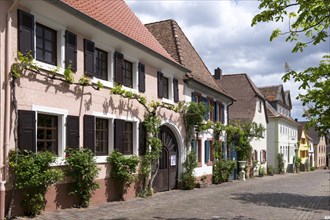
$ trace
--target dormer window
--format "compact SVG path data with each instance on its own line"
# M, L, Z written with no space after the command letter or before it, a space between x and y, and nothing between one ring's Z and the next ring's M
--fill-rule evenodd
M258 112L262 112L262 101L258 99L257 104Z

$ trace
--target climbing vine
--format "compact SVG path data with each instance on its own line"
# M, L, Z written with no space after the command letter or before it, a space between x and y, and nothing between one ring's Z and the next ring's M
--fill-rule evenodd
M136 168L139 163L139 157L135 155L130 156L126 156L121 153L122 152L115 151L111 153L109 157L107 157L107 161L111 164L111 175L114 179L115 181L119 182L121 188L120 192L121 200L124 200L124 194L126 193L129 186L133 181L134 179L133 173L137 172L136 171Z
M222 143L220 139L221 134L228 129L228 127L219 122L217 122L211 127L213 128L214 144L214 150L213 154L214 158L213 165L213 183L217 184L228 181L231 173L235 167L235 161L227 160L229 159L224 158L223 148L222 147Z
M161 153L161 149L162 145L161 140L159 137L159 131L161 124L161 118L157 115L157 111L162 108L170 110L176 112L180 112L183 107L183 103L179 102L177 106L165 103L161 103L156 101L152 101L148 102L145 96L128 91L124 90L121 85L116 85L110 89L111 94L119 95L124 98L135 100L142 105L145 109L144 121L142 122L146 130L146 152L144 157L141 162L141 173L143 177L143 188L139 195L143 197L152 195L152 188L154 180L158 172L159 166L159 157Z
M263 134L265 130L265 129L262 124L258 124L253 122L251 123L242 123L238 121L234 121L232 124L227 126L225 130L226 130L227 138L227 144L230 146L234 147L238 154L238 160L246 161L250 158L252 150L252 145L251 147L250 142L253 138L260 139L258 138L263 138Z
M40 67L33 61L34 59L31 53L23 54L20 52L18 52L14 62L11 66L10 72L11 80L11 103L13 108L14 114L14 124L13 128L14 138L14 142L15 152L13 157L12 155L12 165L17 164L19 159L18 150L18 140L17 136L18 122L18 107L16 95L16 85L17 79L21 78L23 75L32 74L34 77L39 76L43 76L47 80L52 81L58 81L67 83L78 86L89 86L97 90L103 87L102 82L98 81L95 86L89 79L83 76L77 81L79 82L74 82L74 78L73 73L71 70L71 65L64 69L63 74L58 74L61 68L56 67L50 71L40 71ZM13 188L8 210L7 216L10 220L11 217L11 213L14 202L15 193L16 185L16 178L14 175L13 182Z

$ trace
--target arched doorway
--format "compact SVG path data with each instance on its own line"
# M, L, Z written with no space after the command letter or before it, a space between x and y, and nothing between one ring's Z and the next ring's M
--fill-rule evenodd
M167 191L176 188L177 184L178 172L178 145L175 136L172 131L168 127L163 125L160 129L160 138L162 142L162 150L161 155L159 159L159 169L154 181L153 187L156 192Z

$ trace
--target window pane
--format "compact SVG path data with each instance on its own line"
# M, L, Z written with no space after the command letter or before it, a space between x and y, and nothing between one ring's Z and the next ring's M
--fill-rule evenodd
M124 60L124 85L131 88L133 87L133 69L132 71L133 64L130 62L126 60Z
M168 89L169 85L169 79L167 77L163 77L163 97L167 99L169 98L169 87Z
M40 61L48 63L54 65L56 65L56 57L57 53L56 48L56 31L40 24L37 24L36 29L37 35L36 44L37 50L36 59Z
M107 52L104 51L97 48L95 48L95 59L96 71L96 75L102 79L107 80L107 68L108 70L107 63Z
M58 145L57 141L58 139L58 127L57 123L59 117L50 115L38 114L37 133L37 151L48 151L52 152L57 155L58 155L58 149L57 151Z
M96 150L95 154L98 156L104 155L108 155L108 120L106 119L98 119L97 117L96 122Z
M125 135L124 139L125 137L124 144L124 153L128 154L132 154L133 152L133 123L131 122L125 122Z

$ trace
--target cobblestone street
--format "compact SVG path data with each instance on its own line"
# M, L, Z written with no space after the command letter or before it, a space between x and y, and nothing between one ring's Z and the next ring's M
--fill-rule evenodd
M137 198L129 201L121 202L111 202L106 204L96 205L90 207L86 209L69 209L52 212L44 212L35 219L53 220L54 219L86 219L90 220L103 219L330 219L330 170L318 170L313 172L268 176L261 178L257 177L249 179L245 182L237 181L216 185L212 185L206 188L191 190L193 191L174 190L169 192L159 193L150 198Z

